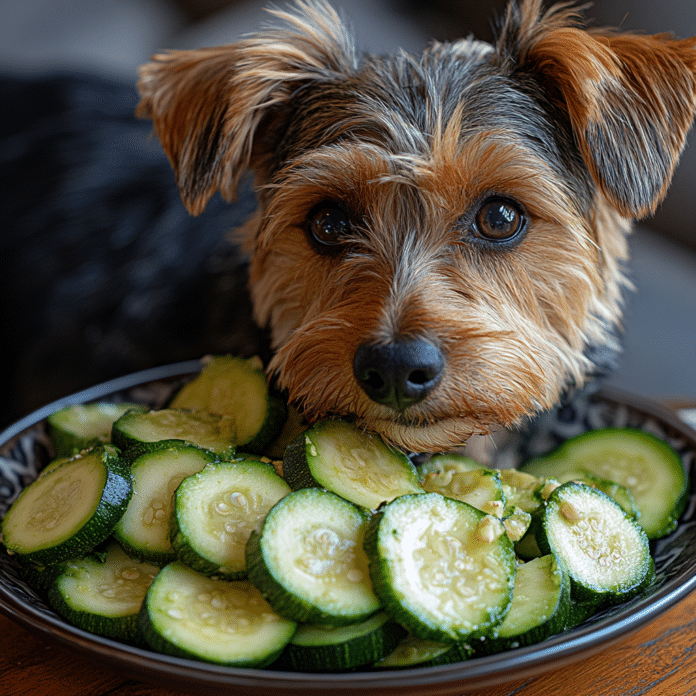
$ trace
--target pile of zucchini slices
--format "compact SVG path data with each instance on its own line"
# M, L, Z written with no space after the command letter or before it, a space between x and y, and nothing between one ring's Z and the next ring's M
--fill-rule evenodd
M60 616L85 631L168 654L230 666L316 671L405 668L454 662L532 644L577 625L606 605L622 602L645 590L655 576L649 541L672 532L686 501L688 483L678 454L665 442L641 430L597 429L570 440L547 456L511 470L488 468L458 453L436 454L417 468L407 456L345 420L325 420L306 428L269 388L259 360L217 355L159 411L134 404L93 403L65 408L47 420L57 456L17 498L2 521L2 540L29 582Z

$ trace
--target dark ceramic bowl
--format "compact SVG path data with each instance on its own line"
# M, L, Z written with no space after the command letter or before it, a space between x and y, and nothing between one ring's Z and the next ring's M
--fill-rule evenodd
M696 586L696 550L695 499L693 494L675 532L654 544L657 579L641 596L598 614L580 626L533 646L444 666L392 671L360 671L347 674L316 674L230 668L162 655L91 635L64 622L23 581L13 560L5 552L0 553L0 610L10 618L47 638L135 679L200 694L233 693L237 695L264 696L337 694L375 696L382 694L457 694L514 679L518 680L555 669L599 651L651 621L686 597ZM0 517L23 488L31 482L52 456L44 419L51 413L68 405L103 399L140 402L160 408L182 381L196 374L201 367L197 360L141 372L85 390L37 411L0 434ZM543 450L568 437L593 428L630 426L647 430L669 441L679 453L689 474L696 458L696 434L672 413L626 395L600 391L583 409L565 410L525 441L524 447ZM503 454L515 465L514 445Z

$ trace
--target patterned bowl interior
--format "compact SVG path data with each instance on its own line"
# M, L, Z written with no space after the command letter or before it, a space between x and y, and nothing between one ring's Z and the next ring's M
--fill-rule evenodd
M445 693L443 681L450 681L454 694L474 678L479 689L504 664L507 670L517 665L547 662L550 648L554 657L566 648L572 653L634 629L684 597L696 584L696 494L692 494L677 529L670 535L654 543L653 553L656 565L656 580L643 594L624 604L609 608L588 620L580 627L554 637L540 644L499 656L475 659L449 667L449 672L436 668L399 671L417 673L421 684L432 674L433 683L437 682ZM497 448L492 466L516 466L526 458L546 452L567 438L590 429L605 427L633 427L648 431L668 441L680 454L686 471L690 474L696 458L696 434L670 414L648 404L636 403L632 397L602 393L571 407L564 408L535 424L533 429L510 435ZM0 436L0 517L4 514L21 490L32 481L53 456L44 416L68 404L95 400L134 401L157 409L166 404L171 395L195 369L187 362L189 374L172 366L159 371L160 379L141 380L138 375L94 388L52 405L21 422L27 427L12 429ZM53 625L62 621L23 580L14 561L3 551L0 555L0 607L21 623L26 616L28 622L41 628L42 616ZM192 663L146 652L148 675L157 679L157 669L172 669L185 676ZM220 683L223 672L214 666L196 665L196 677L192 683ZM133 648L94 637L94 644L105 645L127 663ZM323 682L311 681L312 688L335 688L340 682L331 682L332 676L344 679L343 675L326 675ZM380 686L394 685L395 673L380 672L375 678ZM90 636L64 624L69 638L72 632L89 645ZM228 670L231 679L227 683L235 684L235 672L247 674L256 670ZM291 675L287 687L298 688L298 675ZM259 670L258 693L262 693L265 673ZM255 687L247 685L245 693L256 693ZM399 684L408 691L408 681ZM149 378L159 373L148 371Z

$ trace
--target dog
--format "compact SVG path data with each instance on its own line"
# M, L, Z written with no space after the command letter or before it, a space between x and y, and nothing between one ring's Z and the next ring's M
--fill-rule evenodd
M346 25L324 0L298 0L295 10L273 12L286 26L264 31L230 46L162 53L141 69L137 115L151 120L172 167L185 207L196 216L215 192L232 201L243 173L252 171L259 205L236 239L250 257L249 284L255 322L269 330L272 352L269 371L308 420L347 415L401 448L429 453L462 445L473 435L516 424L555 405L569 390L581 387L597 367L591 356L613 344L621 312L630 221L651 214L664 195L693 120L696 103L696 40L584 30L576 10L566 2L544 11L539 0L511 2L495 46L470 38L450 43L435 42L420 56L358 56Z
M135 225L138 231L112 243L117 252L135 244L147 247L160 270L162 256L187 268L184 279L159 273L155 284L168 301L135 302L121 289L121 305L144 341L158 326L165 329L148 349L163 358L195 351L260 352L266 356L269 376L308 421L344 415L410 452L436 452L463 445L471 436L517 426L561 404L607 368L618 347L631 222L651 214L664 196L696 111L696 40L586 29L578 9L569 2L544 9L540 0L512 0L493 45L471 38L430 45L422 55L358 55L346 24L325 0L297 0L293 8L271 12L280 23L228 46L160 53L140 70L137 116L152 125L173 170L175 184L193 223L212 215L212 227L200 223L193 233L161 234L159 247L144 222L180 221L171 198ZM125 320L114 332L113 309L105 326L93 318L92 343L124 365L124 355L136 356L138 339ZM249 214L224 247L219 246L219 215L242 209ZM207 291L172 293L171 285L192 286L203 269ZM160 162L140 180L141 200L161 172ZM218 262L210 265L191 249L217 249ZM154 280L136 262L142 286ZM181 305L194 323L186 330ZM82 351L82 369L94 353Z

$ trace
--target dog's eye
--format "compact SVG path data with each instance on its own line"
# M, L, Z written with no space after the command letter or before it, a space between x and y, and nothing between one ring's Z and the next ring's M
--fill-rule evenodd
M318 245L323 250L330 251L345 240L351 229L350 219L347 213L337 204L330 202L325 202L316 206L310 213L308 217L307 231L311 241Z
M474 228L476 233L487 241L498 242L510 242L522 233L526 225L526 218L518 205L511 201L506 199L495 197L486 200L477 211L474 221Z

